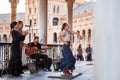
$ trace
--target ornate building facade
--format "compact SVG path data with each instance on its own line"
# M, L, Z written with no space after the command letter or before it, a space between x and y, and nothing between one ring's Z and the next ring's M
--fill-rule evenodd
M39 19L40 21L39 16L39 1L41 0L26 0L25 7L26 5L26 9L25 20L25 28L29 30L29 35L26 37L28 37L26 41L26 42L31 41L33 40L34 36L39 35L39 21L40 23Z
M82 38L81 42L84 46L89 43L92 44L93 40L93 35L94 29L93 31L94 25L93 20L94 16L93 12L94 2L90 2L88 3L83 0L76 0L75 4L74 2L73 17L73 31L75 31L79 30L83 38ZM61 32L61 27L64 22L68 22L67 15L68 14L67 9L67 5L65 1L66 0L48 0L48 15L47 32L47 43L53 44L54 43L59 43L58 37L60 30ZM19 16L19 14L18 13L17 20L21 20L24 21L25 26L24 29L26 29L30 30L29 36L28 34L25 42L28 42L33 40L34 36L39 36L40 32L40 21L43 19L39 19L40 11L39 6L40 8L40 0L26 0L26 4L25 2L26 7L26 11L24 15ZM8 18L4 17L1 22L0 25L0 29L2 34L0 36L0 41L5 41L9 42L10 34L7 34L10 30L9 26L10 22L10 20L8 22ZM74 42L76 41L76 37L74 34ZM6 28L2 26L6 26L8 28ZM9 17L10 19L10 14L9 13ZM2 31L4 31L4 35L3 33ZM7 19L4 19L5 18Z
M0 42L11 42L10 31L10 21L11 23L10 18L10 14L0 14ZM17 21L22 20L24 23L25 19L25 13L18 13L17 16Z
M65 22L68 22L67 17L68 16L67 13L68 15L67 10L67 5L65 0L48 0L48 16L47 31L47 43L59 43L58 36L59 33L61 29L61 25ZM31 40L33 39L35 35L39 36L40 28L39 29L40 21L41 20L43 19L39 19L40 11L39 6L40 6L39 2L40 4L40 0L26 0L26 13L25 24L32 26L30 28L30 32L29 36ZM76 0L75 5L74 3L74 7L79 6L85 3L85 1L83 0Z
M9 42L10 36L10 27L8 22L4 21L1 23L0 24L0 34L1 32L0 37L0 42Z
M82 35L82 40L80 42L84 47L88 44L89 44L93 45L93 41L94 35L93 36L94 30L94 8L95 2L90 2L86 3L82 5L75 8L74 7L73 13L74 11L73 20L73 31L75 31L79 30L80 32L81 37ZM75 39L74 41L76 40L77 36L74 36L74 40Z
M47 11L48 17L48 23L46 23L47 25L47 38L48 42L46 43L53 43L53 36L49 36L49 35L53 35L53 30L55 30L55 27L61 25L63 22L62 22L65 17L66 19L67 15L66 16L67 12L67 8L65 0L48 0L48 13ZM40 21L41 20L43 19L39 19L40 17L39 18L40 8L39 10L40 4L40 0L26 0L26 11L25 24L30 25L30 33L28 37L31 37L28 39L32 39L29 41L33 40L34 36L37 36L35 35L39 36L40 28L39 29ZM51 28L53 28L54 26L54 29Z
M84 48L85 47L86 47L87 44L91 44L93 47L93 42L94 34L93 36L94 30L94 20L93 22L94 18L94 6L95 2L87 2L83 4L81 4L81 5L74 8L73 11L73 28L72 30L76 32L77 31L79 30L80 32L81 37L82 35L82 41L81 39L80 44L82 44ZM66 14L65 16L60 19L61 18L59 18L61 22L59 25L55 26L54 25L52 26L48 26L48 35L47 40L48 38L48 43L59 43L58 37L59 33L61 30L62 23L66 22L68 21L66 16L67 16ZM76 45L77 37L75 34L73 40L74 45ZM77 45L79 45L78 42ZM67 12L65 13L67 14Z

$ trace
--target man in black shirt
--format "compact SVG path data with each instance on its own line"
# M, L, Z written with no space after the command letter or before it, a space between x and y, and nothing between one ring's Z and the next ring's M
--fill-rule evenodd
M28 43L28 47L29 45L31 49L31 53L30 58L35 59L36 59L36 66L40 65L39 64L40 59L43 59L44 63L44 70L47 71L45 70L50 71L51 71L50 66L51 68L52 61L53 60L46 55L41 53L47 52L45 51L48 49L42 49L41 46L42 44L39 43L39 38L37 35L34 39L34 41L30 43Z

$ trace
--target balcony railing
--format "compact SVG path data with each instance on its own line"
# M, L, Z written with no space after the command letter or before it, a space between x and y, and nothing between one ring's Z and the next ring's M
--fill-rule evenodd
M7 67L10 59L11 51L11 43L0 43L0 69L5 70ZM62 57L61 51L62 49L62 45L60 44L43 44L43 47L47 47L48 49L46 53L45 54L49 55L47 56L53 59L54 60L60 60ZM25 54L25 50L23 47L22 56L22 63L24 66L27 62L26 58L27 56Z
M11 43L0 43L0 69L2 69L1 75L3 72L3 71L7 69L8 63L10 58L10 54L11 50L10 51L11 47Z

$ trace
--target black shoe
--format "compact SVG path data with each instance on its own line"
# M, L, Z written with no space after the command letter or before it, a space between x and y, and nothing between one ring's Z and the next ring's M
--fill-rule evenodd
M53 71L50 69L48 69L48 71Z
M23 70L20 74L24 74Z
M45 69L44 67L44 71L47 71L46 67Z
M20 74L12 74L12 76L20 76Z

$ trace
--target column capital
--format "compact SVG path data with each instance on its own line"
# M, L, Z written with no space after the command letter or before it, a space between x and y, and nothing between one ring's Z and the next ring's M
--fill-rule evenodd
M74 0L65 0L66 2L73 3L76 1Z
M67 2L68 6L73 6L73 3L76 1L74 0L64 0Z
M19 0L9 0L9 1L12 5L13 6L17 6L17 5L19 2Z

